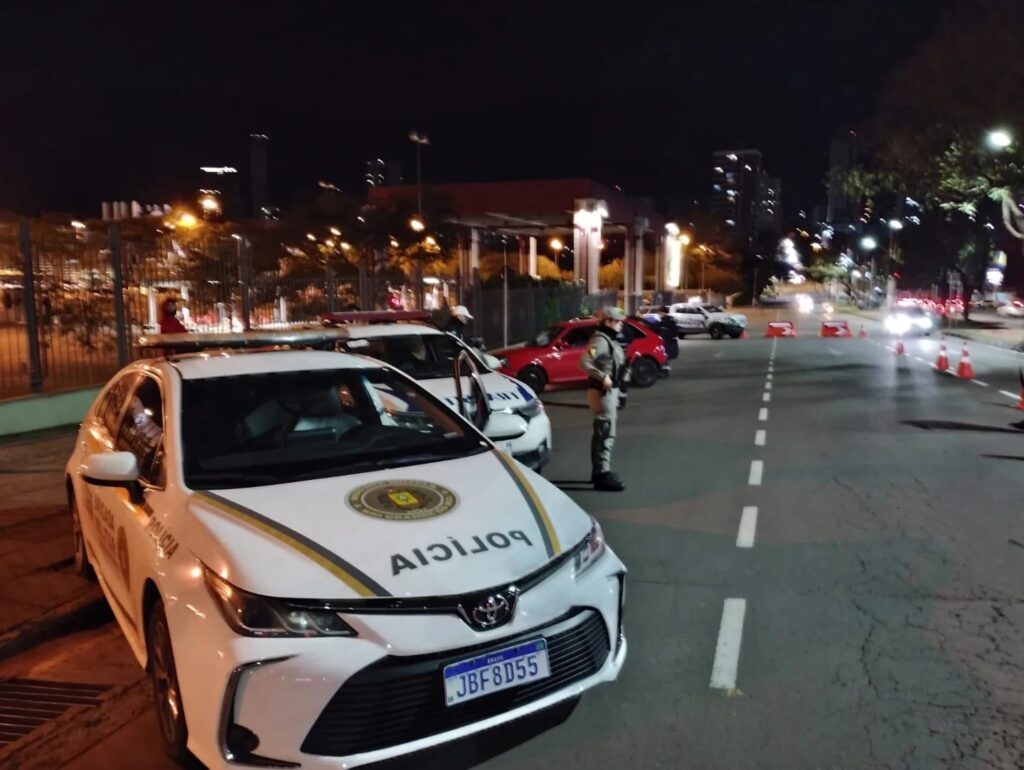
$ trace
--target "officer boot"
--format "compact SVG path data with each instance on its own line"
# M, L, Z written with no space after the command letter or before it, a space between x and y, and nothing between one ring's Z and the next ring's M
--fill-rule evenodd
M595 490L602 491L623 491L625 488L624 482L614 473L610 471L604 472L593 474L593 481Z

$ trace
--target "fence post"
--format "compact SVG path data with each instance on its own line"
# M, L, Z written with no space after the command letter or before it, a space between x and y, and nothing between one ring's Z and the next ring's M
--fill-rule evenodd
M113 284L113 295L115 318L115 324L117 331L117 351L119 368L126 366L128 361L128 337L129 333L125 310L124 297L122 246L121 236L119 226L111 225L109 233L110 254Z
M27 342L30 366L30 385L32 392L42 392L43 379L38 333L38 322L35 299L34 269L31 240L30 225L27 220L22 220L20 224L20 244L23 261L23 301L26 323Z
M241 292L241 308L243 327L246 331L251 329L251 253L252 244L247 240L237 237Z
M334 273L332 265L328 261L325 271L327 302L327 312L331 313L335 312L335 307L336 291L335 286Z

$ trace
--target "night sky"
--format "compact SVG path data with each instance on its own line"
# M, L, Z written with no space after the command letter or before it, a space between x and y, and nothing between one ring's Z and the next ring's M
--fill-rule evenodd
M270 135L272 199L286 207L298 189L329 179L348 192L362 193L363 162L372 156L400 160L407 180L414 176L414 151L406 136L413 127L429 135L433 144L423 155L426 181L477 181L533 177L588 176L634 193L677 198L707 197L712 149L737 146L761 148L768 171L782 177L788 212L823 201L829 138L867 118L888 72L932 29L942 4L938 0L767 2L582 3L326 2L233 3L210 0L200 4L139 2L116 9L111 3L29 4L0 12L4 38L0 53L0 208L29 213L52 209L96 216L101 200L121 199L160 202L191 198L199 164L245 165L250 131Z

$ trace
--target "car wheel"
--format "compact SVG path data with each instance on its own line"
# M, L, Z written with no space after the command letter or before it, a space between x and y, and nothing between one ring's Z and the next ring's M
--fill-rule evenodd
M742 332L735 332L730 334L731 339L738 339L742 336Z
M647 357L642 357L633 364L630 379L630 384L640 388L644 388L652 386L658 378L660 368L654 359Z
M538 396L543 392L547 382L547 377L542 368L532 365L525 368L518 373L517 378L532 389Z
M149 674L152 683L162 747L166 755L179 764L185 765L191 760L187 747L187 731L168 624L163 603L158 599L151 611L147 628Z
M722 327L719 325L714 325L709 329L709 333L712 339L719 340L723 338L724 334Z
M69 494L69 507L72 523L72 528L74 555L74 573L81 577L91 580L95 580L95 574L89 561L83 534L77 501L74 495Z

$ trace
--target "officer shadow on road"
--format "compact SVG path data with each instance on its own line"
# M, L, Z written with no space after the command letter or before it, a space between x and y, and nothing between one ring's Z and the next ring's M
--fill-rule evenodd
M466 738L421 751L405 757L373 764L373 770L467 770L502 754L565 722L578 705L579 699L575 698L552 707L543 711L491 729Z

